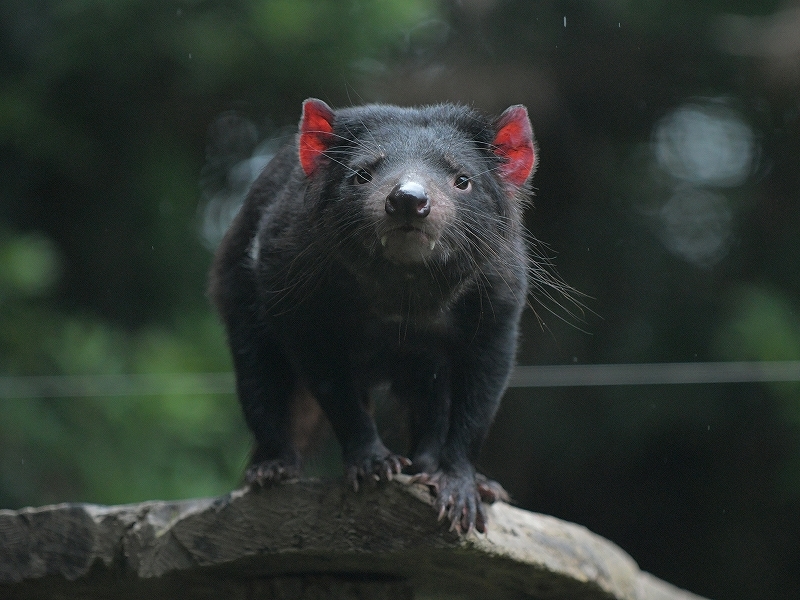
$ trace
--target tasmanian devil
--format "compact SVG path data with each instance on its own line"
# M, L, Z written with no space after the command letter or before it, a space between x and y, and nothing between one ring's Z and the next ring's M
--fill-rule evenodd
M515 359L520 315L527 301L529 264L521 215L537 159L530 121L523 105L512 106L495 119L466 107L447 104L417 108L371 105L334 110L318 99L304 101L298 136L280 150L257 179L218 250L212 267L210 293L226 327L236 373L237 391L247 423L255 435L257 448L246 476L249 482L264 484L297 475L300 457L291 434L298 415L294 398L312 395L322 408L341 444L347 479L355 489L364 479L390 479L402 470L413 473L436 493L436 509L458 529L485 531L486 516L480 500L493 501L505 495L501 487L477 474L473 466L505 388ZM367 406L370 388L389 382L392 395L408 404L411 444L406 457L386 449Z

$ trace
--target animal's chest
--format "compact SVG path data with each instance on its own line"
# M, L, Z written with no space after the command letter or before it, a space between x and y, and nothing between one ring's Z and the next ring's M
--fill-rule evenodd
M374 373L373 378L381 378L391 372L392 366L410 356L431 357L444 354L458 337L451 309L432 315L409 312L404 315L375 311L363 299L334 297L327 294L320 294L312 301L292 313L282 327L283 335L290 346L298 348L316 348L318 352L314 359L347 362L350 367L360 369L365 373Z

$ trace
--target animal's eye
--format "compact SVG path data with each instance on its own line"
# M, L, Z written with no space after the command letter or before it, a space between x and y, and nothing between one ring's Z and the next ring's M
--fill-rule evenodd
M471 183L470 178L465 175L460 175L455 178L454 183L455 187L461 190L466 190L470 187Z
M368 183L372 180L372 175L370 171L361 167L360 169L356 170L353 176L354 183L361 185Z

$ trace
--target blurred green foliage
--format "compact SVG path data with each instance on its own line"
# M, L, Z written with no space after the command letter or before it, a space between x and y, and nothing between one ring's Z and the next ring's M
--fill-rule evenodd
M728 360L800 360L800 320L794 302L778 289L766 289L748 285L729 294L729 314L725 320L725 324L715 341L719 348L719 355Z
M182 0L4 0L0 13L0 376L226 373L231 367L221 328L204 295L210 254L204 212L215 195L237 196L236 169L293 129L304 97L317 96L337 106L372 101L407 103L458 101L495 113L513 102L529 106L542 156L528 228L557 251L558 269L567 281L591 297L585 323L526 313L520 363L800 360L800 113L796 45L800 19L780 1L655 2L440 0ZM649 571L714 598L791 598L799 585L797 538L800 534L800 390L796 383L518 390L509 393L484 454L483 469L501 479L521 505L585 524L623 545ZM0 398L0 508L65 501L115 503L221 494L238 485L251 441L233 394L187 394L175 383L156 395ZM725 137L753 155L737 176L713 176L706 158L726 156ZM335 442L327 441L311 471L336 473ZM665 136L663 127L693 113L705 119ZM713 126L692 142L702 123Z
M214 114L236 102L244 89L254 101L253 112L264 112L293 96L292 109L278 110L278 117L296 119L302 87L319 94L330 86L330 74L346 70L349 63L391 44L399 29L413 25L436 9L430 2L352 2L344 11L340 2L157 2L116 1L7 2L0 11L3 40L0 51L4 84L0 90L0 164L6 183L0 191L0 373L8 375L217 372L231 369L220 326L207 307L204 285L209 256L197 233L198 180L203 161L204 133ZM173 396L167 388L161 396L3 400L0 424L0 506L79 500L112 503L221 494L239 483L250 442L233 396Z

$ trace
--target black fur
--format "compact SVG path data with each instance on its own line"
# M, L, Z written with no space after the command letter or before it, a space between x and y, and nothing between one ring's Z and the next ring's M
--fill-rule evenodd
M298 160L298 138L284 146L259 176L216 254L211 276L211 295L226 325L236 372L238 396L258 446L247 480L262 483L296 475L300 459L292 438L292 398L307 391L317 399L342 445L348 480L355 486L367 476L387 479L405 467L437 491L437 507L459 530L486 529L480 498L493 500L504 495L498 485L477 477L473 466L504 391L515 359L520 315L526 303L528 262L520 216L528 184L511 185L499 169L508 161L495 150L498 122L462 106L444 105L412 109L378 104L334 111L333 128L316 170L308 176ZM411 461L389 451L380 440L365 402L370 387L388 380L393 394L410 406ZM397 216L387 205L387 198L401 181L418 181L429 197L429 215ZM461 175L469 178L469 190L454 186Z

